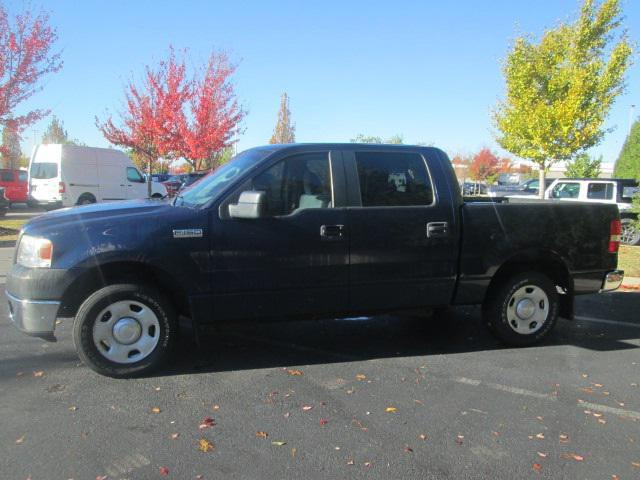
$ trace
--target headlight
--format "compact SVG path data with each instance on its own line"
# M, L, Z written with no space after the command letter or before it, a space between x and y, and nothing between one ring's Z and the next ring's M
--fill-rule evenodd
M17 263L23 266L33 268L50 268L53 251L53 246L51 241L47 239L35 237L27 235L23 235L18 246Z

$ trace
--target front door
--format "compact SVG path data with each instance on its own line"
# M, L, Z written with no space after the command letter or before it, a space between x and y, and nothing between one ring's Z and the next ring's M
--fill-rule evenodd
M347 218L350 228L350 308L355 312L449 304L452 297L456 276L457 235L449 191L442 192L439 198L433 184L447 185L436 163L429 169L425 149L414 152L404 149L380 151L370 148L360 150L355 149L344 153L349 192L357 197L351 200Z
M132 199L140 199L148 197L148 187L142 174L134 167L126 167L126 178L127 198Z
M219 211L213 212L211 257L214 318L296 317L321 316L343 311L347 307L348 291L348 233L345 208L336 208L334 185L342 170L338 152L319 151L310 153L293 154L285 158L275 159L258 172L221 204ZM265 192L267 204L264 216L256 219L229 218L228 205L236 202L241 192L248 190Z

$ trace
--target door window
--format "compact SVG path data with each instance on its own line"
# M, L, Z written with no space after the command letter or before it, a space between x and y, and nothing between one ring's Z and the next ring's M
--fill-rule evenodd
M144 179L140 173L136 168L132 167L127 167L127 180L131 182L142 183L144 182Z
M398 152L357 152L355 156L360 185L362 205L363 207L386 206L410 206L431 205L434 201L433 189L423 157L419 154Z
M14 176L12 171L2 171L0 174L0 180L4 182L13 182L14 180Z
M254 177L251 181L250 189L265 192L266 196L266 213L270 216L281 216L288 215L298 210L313 208L329 208L333 206L330 168L328 154L324 152L295 155L281 161Z
M579 196L580 188L580 184L572 182L571 183L565 182L560 182L556 184L551 193L551 198L564 199L577 199Z
M590 199L609 200L613 198L613 183L591 183L588 185L587 198Z

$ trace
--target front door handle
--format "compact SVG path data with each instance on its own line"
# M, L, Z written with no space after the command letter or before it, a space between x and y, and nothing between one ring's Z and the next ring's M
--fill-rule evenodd
M344 235L344 225L322 225L320 228L320 236L322 240L332 241L341 240Z
M428 222L426 232L427 238L439 238L448 237L449 233L448 222Z

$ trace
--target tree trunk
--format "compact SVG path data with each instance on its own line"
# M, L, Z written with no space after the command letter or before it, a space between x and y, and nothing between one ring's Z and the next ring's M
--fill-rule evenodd
M539 171L539 190L538 195L540 199L544 199L545 187L545 178L546 174L545 169L545 165L541 163Z
M148 160L148 164L147 169L148 171L147 182L148 198L151 198L152 192L152 183L151 185L152 180L151 173L151 167L152 163L150 157Z

